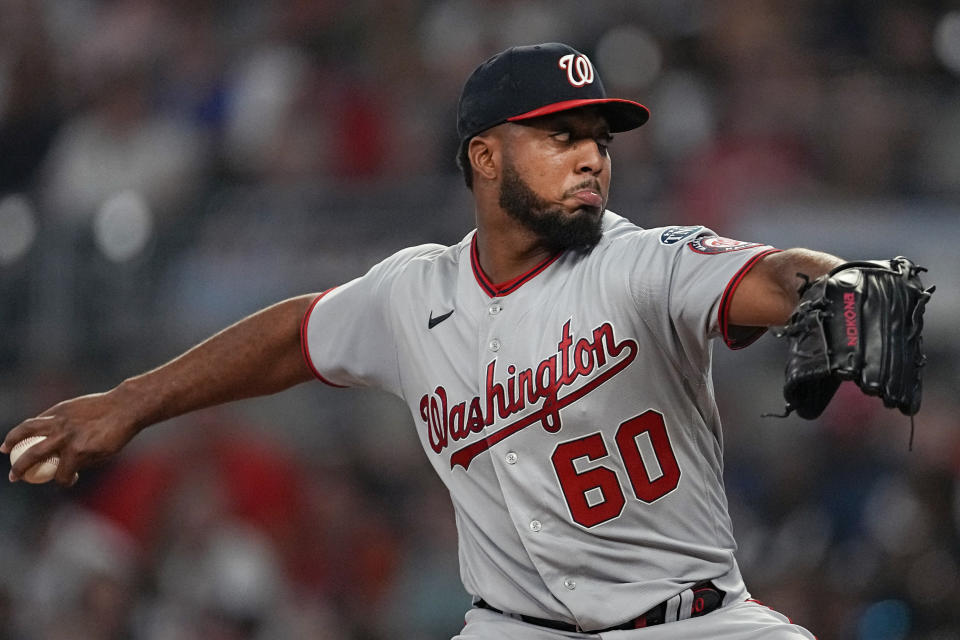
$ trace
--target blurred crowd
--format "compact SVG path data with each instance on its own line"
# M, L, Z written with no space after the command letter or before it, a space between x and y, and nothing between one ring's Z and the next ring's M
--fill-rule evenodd
M926 388L912 451L908 450L910 420L845 386L821 420L759 418L780 406L783 348L773 337L735 355L717 348L717 393L726 425L727 483L742 567L753 594L813 630L821 640L960 640L960 445L956 318L960 196L960 3L949 0L669 0L257 0L0 0L0 417L5 430L65 397L103 390L178 353L221 327L281 298L326 288L352 278L396 249L418 242L456 243L473 225L470 200L454 165L456 100L464 79L481 60L510 45L560 40L591 55L610 93L649 105L653 118L641 131L616 136L611 208L643 225L707 224L722 234L787 246L806 245L859 259L904 253L928 267L939 290L928 309ZM84 474L75 489L0 485L0 640L439 639L455 635L470 601L458 581L455 531L448 497L424 461L403 404L377 394L305 385L282 394L185 417L145 432L115 462Z

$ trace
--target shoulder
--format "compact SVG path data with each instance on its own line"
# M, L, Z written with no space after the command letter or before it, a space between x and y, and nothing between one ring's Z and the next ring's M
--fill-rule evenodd
M686 244L705 236L716 236L714 232L702 225L668 226L644 228L608 210L604 215L602 244L609 250L649 251L666 255L674 253Z
M394 253L375 265L371 271L378 271L384 273L398 274L412 269L423 268L429 268L434 265L448 261L455 260L457 245L450 247L437 244L422 244L404 248Z
M384 291L411 292L437 286L437 283L455 279L463 256L469 254L463 243L450 246L435 244L425 244L407 247L396 252L373 267L367 275Z
M455 248L437 244L422 244L404 248L396 252L384 260L391 263L404 264L419 262L429 262L437 260L445 254Z
M760 242L744 241L719 236L714 230L702 225L684 225L664 226L646 229L638 226L628 220L608 211L604 219L604 242L612 247L628 247L633 251L647 251L655 254L676 256L681 253L696 256L718 255L758 249L768 246Z

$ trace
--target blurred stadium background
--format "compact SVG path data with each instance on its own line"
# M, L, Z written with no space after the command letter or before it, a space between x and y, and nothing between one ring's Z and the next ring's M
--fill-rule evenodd
M340 284L408 243L457 241L473 226L470 201L455 168L455 102L463 80L478 62L508 45L562 39L591 54L612 94L639 99L654 112L648 126L615 142L612 208L645 226L702 223L729 237L830 250L852 259L907 255L932 269L928 281L940 285L927 314L929 366L913 452L907 452L909 419L845 387L820 421L758 417L781 407L782 345L770 336L743 353L717 348L717 386L726 428L727 482L743 570L754 595L827 639L960 640L960 447L957 336L960 224L960 4L934 0L669 0L351 0L0 0L0 417L4 430L65 397L107 389L125 377L160 364L214 331L275 300ZM76 488L0 484L0 640L444 639L458 632L469 600L458 582L455 533L446 494L422 458L405 408L391 397L315 385L190 416L145 432L113 464L85 474Z

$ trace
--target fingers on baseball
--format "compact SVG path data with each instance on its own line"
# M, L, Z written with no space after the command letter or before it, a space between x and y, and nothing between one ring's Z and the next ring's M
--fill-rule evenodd
M59 484L65 487L73 486L77 481L79 476L75 470L78 466L78 462L76 456L68 449L61 455L54 480Z
M46 435L46 432L50 431L51 417L41 415L24 421L9 431L0 447L0 452L8 455L16 444L28 437L36 435Z
M56 465L53 480L64 486L72 486L78 479L76 457L65 444L63 433L56 433L58 422L51 417L42 415L23 422L8 433L0 451L11 454L18 443L28 440L32 443L20 452L11 466L8 477L11 482L27 479L32 482L38 482L27 475L36 467L52 459ZM32 475L36 477L37 471Z
M43 482L39 478L46 474L50 463L58 464L57 452L55 446L51 443L51 439L40 434L23 438L19 442L23 443L11 449L11 470L9 476L12 482L21 479L26 479L31 482Z

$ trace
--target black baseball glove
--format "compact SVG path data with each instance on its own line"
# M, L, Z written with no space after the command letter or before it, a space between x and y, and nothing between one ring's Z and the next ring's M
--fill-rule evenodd
M910 417L920 409L922 387L921 372L926 359L922 349L922 332L924 308L935 288L924 289L917 274L925 270L904 257L898 257L891 260L848 262L805 284L800 291L800 302L782 333L789 343L784 392L787 416L793 410L804 419L814 419L822 413L843 380L854 380L864 393L882 398L885 406L898 409Z

